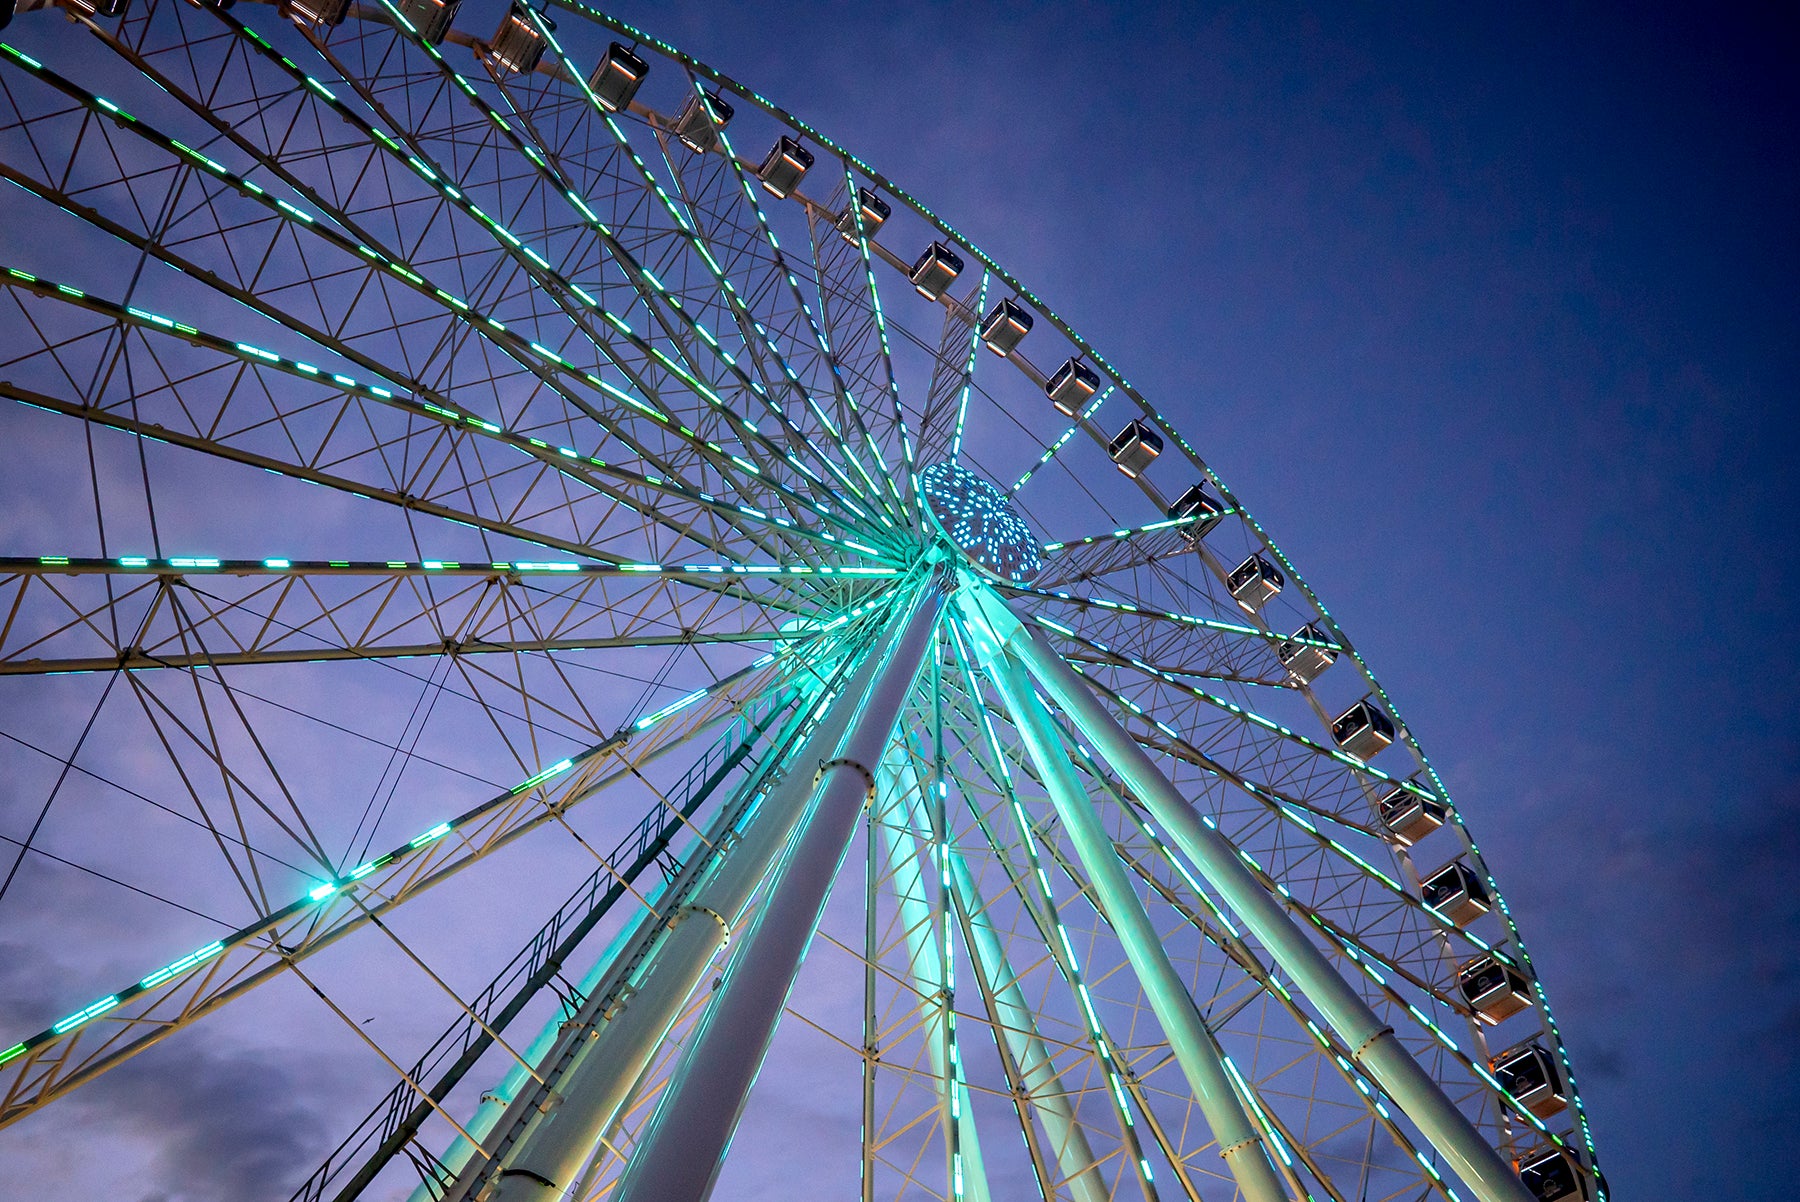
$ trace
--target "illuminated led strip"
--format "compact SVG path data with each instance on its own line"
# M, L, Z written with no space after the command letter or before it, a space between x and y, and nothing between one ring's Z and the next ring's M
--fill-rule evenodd
M214 12L233 32L250 41L300 83L317 93L324 103L448 201L456 209L498 238L502 252L527 265L525 270L557 287L545 291L552 296L574 296L624 337L635 349L676 376L692 393L705 401L735 427L751 431L756 440L816 483L824 484L819 474L771 442L710 387L635 332L623 318L602 308L594 297L552 268L544 257L472 202L425 159L416 143L410 149L370 124L254 31L223 12ZM538 342L525 342L538 355L583 378L708 449L731 460L792 500L791 490L782 489L756 466L686 428L674 416L627 395L571 364ZM437 61L442 71L522 153L533 160L563 195L574 201L581 199L560 183L501 115L483 102L469 81L451 69L434 47L414 37L416 42ZM655 394L577 321L577 326L646 395ZM504 333L505 325L486 317L487 327ZM567 304L559 300L558 308L574 320Z
M658 475L636 471L528 436L514 433L494 423L426 401L408 399L385 388L283 356L251 344L232 341L156 314L116 304L15 268L5 268L0 282L54 298L66 298L94 312L146 328L158 329L233 357L453 426L469 429L488 438L511 445L526 455L564 471L596 469L612 477L718 510L772 524L807 538L820 540L879 558L890 557L871 545L768 513L756 507L732 503ZM859 529L821 503L796 493L795 499L846 532ZM599 490L612 499L631 508L631 502L603 488ZM595 558L607 559L611 556L594 551ZM619 391L594 378L612 393ZM601 487L584 478L584 485ZM785 487L769 482L779 492Z
M1376 964L1388 972L1407 979L1444 1005L1448 1003L1389 959L1358 944L1305 906L1300 907L1304 916L1318 928L1328 941L1336 945L1385 996L1404 1009L1451 1053L1454 1058L1497 1093L1525 1121L1560 1148L1567 1144L1501 1084L1486 1067L1473 1060L1436 1021L1397 991ZM1193 890L1195 894L1234 937L1240 934L1179 858L1174 855L1149 823L1130 806L1123 808ZM1290 1004L1293 1015L1304 1023L1323 1049L1327 1049L1360 1091L1376 1105L1385 1120L1392 1117L1358 1067L1353 1064L1313 1021ZM1240 851L1240 855L1256 871L1264 886L1292 901L1291 895L1250 856ZM1265 971L1262 983L1278 992L1289 1004L1292 994L1276 979ZM1216 823L1208 816L1204 822L1217 831ZM1511 963L1502 953L1495 958ZM1089 760L1090 771L1097 771Z
M713 334L687 314L679 297L669 291L654 274L634 260L617 241L613 232L591 209L571 184L540 150L526 141L506 118L484 101L471 83L447 63L437 48L423 39L389 0L380 1L417 47L432 58L442 72L516 149L533 163L539 175L579 213L586 226L601 237L632 280L640 296L649 301L640 281L647 282L698 336L719 354L733 376L746 388L760 396L773 413L777 408L761 387L722 348ZM738 429L740 439L747 428L758 443L816 483L824 483L818 472L801 462L791 451L776 445L696 375L676 363L659 348L645 341L615 314L605 311L593 297L564 277L535 252L452 189L457 205L497 231L539 267L539 274L575 295L622 333L637 348L654 359ZM749 462L730 456L738 465L767 480L761 471ZM415 152L424 153L414 137L408 133L405 139Z
M1166 611L1153 610L1128 602L1098 597L1080 596L1063 591L1054 591L1027 586L1001 583L995 586L1002 590L1017 595L1028 595L1067 602L1076 606L1102 608L1126 614L1253 638L1272 643L1289 643L1335 651L1343 649L1334 642L1298 636L1285 636L1266 629Z
M208 557L175 557L156 559L138 556L107 558L53 556L0 558L0 573L65 574L152 574L212 572L222 575L432 575L490 577L498 573L523 576L548 575L575 577L636 575L665 578L686 578L700 576L790 578L815 575L860 578L892 578L906 574L906 569L891 566L779 564L669 564L636 562L588 563L569 561L379 561L260 559L223 559Z
M1050 462L1073 437L1093 416L1115 389L1109 385L1082 411L1076 422L1072 424L1043 452L1038 461L1015 481L1009 490L1009 494L1016 494L1034 476L1036 472Z
M862 261L867 289L876 326L888 388L902 444L904 461L909 470L914 467L914 447L901 404L898 385L894 375L885 317L874 272L869 240L864 226L862 207L857 200L857 182L846 164L844 177L850 202L848 208L852 215L856 234L856 245ZM876 455L877 463L889 482L889 490L903 506L908 503L893 486L891 473L878 440L871 439L870 444Z
M714 132L724 150L724 154L755 214L760 228L778 260L796 304L805 317L816 344L824 356L832 378L834 394L847 410L864 442L874 446L879 459L881 455L879 446L863 420L863 411L843 375L840 365L828 339L802 294L798 280L788 268L776 234L771 227L726 130L715 125ZM830 432L843 443L842 435L809 391L805 390L808 406ZM852 462L877 496L892 496L893 489L884 490L871 477L861 459L852 457ZM892 521L884 513L879 515L885 524L892 526Z
M1095 535L1068 541L1043 544L1042 550L1046 558L1067 550L1095 544L1131 539L1143 534L1166 530L1177 529L1203 521L1209 521L1236 512L1231 509L1224 509L1214 513L1193 515L1185 517L1168 519L1140 526L1115 530L1105 534Z
M882 491L783 355L773 333L750 317L739 293L693 227L650 170L617 123L589 87L581 71L571 69L570 76L588 100L591 110L611 131L618 146L636 166L644 186L654 193L712 274L729 307L758 332L782 372L878 497ZM830 368L843 399L854 406L825 340L799 291L799 284L782 259L780 266ZM780 256L779 244L762 211L722 128L714 129L772 248ZM758 381L749 384L793 437L806 441L804 434L792 426L781 407L773 401ZM527 9L527 14L565 65L569 59L551 28L536 9ZM851 491L861 494L829 454L820 459ZM703 338L730 363L732 359L697 321L691 322ZM890 529L895 524L887 514L878 512L873 515ZM841 501L862 516L870 516L845 498ZM620 248L615 252L629 264L633 260Z
M984 270L975 306L975 317L971 324L971 341L968 355L963 369L957 416L954 424L950 458L952 462L960 459L966 418L981 341L981 314L985 311L991 273Z

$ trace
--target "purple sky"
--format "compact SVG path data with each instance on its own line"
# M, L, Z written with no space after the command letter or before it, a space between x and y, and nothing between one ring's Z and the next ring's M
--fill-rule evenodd
M778 21L763 6L619 4L618 13L759 88L901 181L1049 300L1167 411L1275 534L1374 664L1456 793L1518 915L1570 1043L1609 1178L1621 1197L1784 1198L1800 1165L1792 1132L1800 1118L1800 904L1780 882L1800 854L1800 746L1790 718L1800 674L1777 633L1795 624L1797 474L1791 467L1800 348L1797 239L1800 46L1790 15L1526 6L1475 14L1419 4L1340 12L1287 6L785 5Z
M1472 15L1427 5L1322 14L1259 4L1207 10L1017 5L618 5L616 12L768 94L909 188L1063 313L1181 427L1273 532L1379 672L1455 793L1518 916L1570 1046L1616 1196L1770 1199L1790 1193L1800 1109L1800 905L1783 882L1800 856L1800 745L1790 719L1800 673L1780 631L1793 627L1800 475L1790 467L1800 335L1795 29L1772 16L1516 8ZM324 1096L334 1062L253 1063L204 1060L178 1093L137 1064L115 1076L109 1105L224 1112L255 1091L242 1131L108 1128L154 1159L219 1165L219 1181L249 1182L337 1137L351 1112L267 1106L270 1095ZM77 1175L81 1150L46 1152L42 1123L28 1148L0 1134L0 1161L23 1155L50 1175ZM7 1176L0 1197L39 1197L42 1184ZM60 1004L19 996L6 1002L36 1014Z

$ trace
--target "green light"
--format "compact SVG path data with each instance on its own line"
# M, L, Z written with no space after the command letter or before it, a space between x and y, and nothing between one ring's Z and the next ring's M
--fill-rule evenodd
M110 1010L120 1004L117 995L110 995L61 1020L51 1028L54 1033L60 1035Z
M443 822L412 840L409 846L415 849L434 841L449 833L451 827L449 822Z
M571 760L566 758L552 765L513 787L511 791L515 795L526 791L556 775L568 770L573 766Z
M3 1065L13 1059L22 1054L26 1049L27 1044L20 1042L0 1053L0 1065Z
M290 561L286 559L265 559L263 562L265 567L273 569L287 569L291 567Z

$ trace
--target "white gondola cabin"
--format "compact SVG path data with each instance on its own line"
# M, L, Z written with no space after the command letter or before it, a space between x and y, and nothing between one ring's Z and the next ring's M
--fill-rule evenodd
M791 195L814 163L814 155L794 138L783 135L765 158L756 173L763 188L778 199L785 199Z
M1292 676L1302 683L1309 684L1334 663L1338 653L1330 647L1315 645L1331 641L1316 624L1308 623L1277 646L1277 657Z
M1499 1054L1491 1062L1492 1071L1503 1088L1536 1116L1546 1119L1567 1107L1567 1097L1554 1059L1549 1051L1534 1041L1528 1041Z
M1508 1017L1532 1005L1530 985L1516 969L1490 955L1482 955L1464 964L1458 971L1458 988L1463 998L1475 1013L1488 1025L1497 1025Z
M1458 859L1422 880L1421 891L1423 902L1459 926L1464 928L1491 910L1492 899L1484 881L1466 864Z
M1142 421L1134 420L1112 439L1108 447L1108 453L1120 470L1129 477L1135 478L1159 456L1163 448L1162 438Z
M1342 750L1365 762L1393 743L1396 732L1392 722L1383 711L1366 699L1358 702L1340 715L1333 723L1332 732L1335 741Z
M351 0L290 0L287 11L301 22L318 27L328 27L340 25L347 18ZM114 15L105 11L106 0L70 0L71 5L76 11L101 16ZM125 4L120 3L115 6L122 12Z
M881 226L891 215L891 207L869 188L859 185L855 204L846 207L836 220L835 228L848 241L854 243L857 236L857 220L860 213L863 235L872 241Z
M1033 321L1030 313L1012 299L1004 299L983 319L980 329L980 336L989 350L1003 358L1009 355L1019 344L1032 327Z
M1223 506L1208 494L1204 484L1197 483L1184 492L1167 510L1167 517L1171 520L1195 519L1181 529L1184 538L1191 543L1197 543L1219 524L1223 516Z
M529 16L515 4L503 19L488 48L489 58L503 70L516 73L528 73L534 70L542 57L547 42ZM542 17L546 24L550 24L548 17Z
M1448 807L1440 801L1424 796L1397 783L1378 799L1378 810L1382 821L1394 838L1401 846L1410 847L1444 825L1448 817Z
M909 272L909 278L920 295L931 301L937 301L951 285L963 269L964 261L942 242L934 242L915 263Z
M1256 612L1268 601L1280 593L1285 584L1284 576L1266 557L1254 553L1234 569L1227 577L1227 588L1240 607L1248 612Z
M695 153L707 153L717 146L717 131L728 125L734 114L735 109L716 92L692 93L674 123L673 131L682 143Z
M1568 1151L1550 1145L1526 1154L1520 1161L1520 1177L1528 1193L1539 1202L1589 1202L1593 1195L1590 1177L1579 1169Z
M1077 417L1101 386L1100 376L1072 356L1051 376L1045 387L1046 394L1058 411L1069 417Z
M647 74L648 64L630 49L614 41L589 78L588 86L602 107L610 112L619 112L627 110Z

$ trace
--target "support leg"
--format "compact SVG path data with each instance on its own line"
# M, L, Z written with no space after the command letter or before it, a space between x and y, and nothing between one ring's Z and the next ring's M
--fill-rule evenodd
M929 586L913 607L902 635L863 704L838 755L820 766L813 799L745 940L741 944L613 1194L615 1202L700 1202L710 1194L738 1119L860 813L874 792L873 766L879 764L935 628L942 595Z
M943 1083L943 1110L946 1134L954 1122L962 1172L962 1195L971 1202L987 1202L989 1195L985 1167L966 1084L952 1067L948 1053L947 1014L953 1000L947 995L949 974L944 963L944 944L938 922L934 922L928 887L919 863L915 821L924 807L912 805L918 784L902 747L890 755L882 773L882 802L876 818L892 889L898 905L912 974L921 997L920 1005L934 1075ZM950 916L940 916L947 925Z
M483 1140L488 1156L470 1162L444 1197L448 1202L481 1196L492 1185L496 1202L535 1202L556 1197L579 1176L602 1135L611 1127L634 1085L730 935L755 890L770 871L814 790L808 773L794 770L774 785L758 805L741 841L713 865L685 900L661 918L652 952L608 1013L597 1012L598 997L564 1025L538 1070L557 1092L521 1090ZM836 749L865 694L876 681L897 632L873 647L792 760L796 765L829 757Z
M1022 667L1001 648L979 637L976 643L990 677L999 690L1094 889L1102 912L1118 937L1194 1095L1247 1202L1285 1202L1288 1197L1263 1146L1261 1133L1246 1113L1194 1001L1171 964L1120 859Z
M1078 674L1016 618L992 589L973 581L958 593L959 602L978 613L980 628L1019 659L1142 804L1354 1052L1355 1058L1427 1137L1481 1202L1531 1202L1530 1195L1512 1168L1399 1043L1392 1029L1381 1022L1363 998L1338 975L1322 952L1240 862L1228 840L1208 826L1099 701Z

